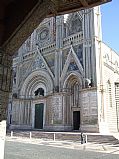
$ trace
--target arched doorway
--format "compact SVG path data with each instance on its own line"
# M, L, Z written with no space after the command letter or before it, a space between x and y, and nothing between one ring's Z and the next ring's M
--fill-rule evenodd
M33 72L32 72L26 79L23 84L23 86L20 92L21 94L25 99L26 100L23 100L21 104L23 108L25 113L22 113L24 117L24 119L27 119L26 112L28 111L29 108L30 115L29 119L31 128L34 129L45 129L46 122L47 118L47 111L48 113L47 106L47 100L46 96L49 95L47 94L53 90L53 83L51 78L48 73L42 70L37 70ZM27 108L26 106L29 101L31 101L29 106L27 110Z
M80 93L82 84L80 76L76 76L78 75L71 73L73 74L70 74L67 78L64 83L64 88L67 90L68 94L66 97L66 109L65 107L66 113L66 122L67 124L71 124L72 125L72 129L74 130L78 130L80 129L81 121L81 106Z
M71 102L72 100L71 105L72 103L71 107L73 112L73 129L75 130L79 130L80 126L80 109L79 105L80 107L79 101L80 103L79 98L79 84L76 78L73 82L72 80L71 87Z

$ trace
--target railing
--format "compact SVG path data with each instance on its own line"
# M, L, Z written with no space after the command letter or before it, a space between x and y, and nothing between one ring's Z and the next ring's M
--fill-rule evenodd
M61 140L66 141L66 140L71 141L79 141L80 143L81 139L81 135L82 133L78 131L79 132L51 132L45 131L33 130L29 131L25 130L26 131L20 130L13 130L11 131L7 130L7 136L10 136L11 138L16 137L28 138L32 139L33 138L40 139L55 140L53 141L57 140ZM119 141L111 134L103 135L99 133L94 133L84 132L83 135L85 139L85 143L89 142L90 143L92 142L104 144L102 143L109 143L113 144L115 143L119 144Z
M96 159L108 158L108 155L110 159L112 155L118 154L119 151L118 148L119 141L116 139L111 135L102 135L99 133L83 133L85 136L85 138L82 143L81 137L81 133L79 132L50 132L32 131L15 131L14 129L14 132L12 131L7 132L7 138L5 138L9 141L14 141L14 139L18 139L16 140L19 141L23 143L35 144L48 146L59 147L64 149L64 148L80 150L85 150L92 152L90 156L92 157L92 154L96 153L95 154L93 157L93 159L95 158ZM86 152L86 151L81 151L85 154ZM115 159L119 157L115 156ZM97 154L96 152L101 152Z
M83 37L83 32L79 32L79 33L74 34L68 37L63 39L63 47L70 45L72 44L70 43L82 43Z
M53 51L56 47L56 43L51 43L53 44L48 45L45 47L40 48L39 51L42 53L46 52L44 53L46 53L50 51ZM34 51L29 51L23 56L23 60L24 59L28 58L32 56L36 53L37 49L32 50Z
M11 138L15 137L19 137L33 139L31 138L45 139L49 140L49 139L54 141L59 140L66 140L77 141L81 141L81 133L79 132L73 133L75 132L50 132L34 131L12 131L8 133L7 132L7 136L10 136ZM85 143L87 143L87 135L85 132L84 136L85 140Z

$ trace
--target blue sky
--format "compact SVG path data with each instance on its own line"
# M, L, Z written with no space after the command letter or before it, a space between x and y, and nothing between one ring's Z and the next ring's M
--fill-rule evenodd
M119 0L112 0L112 2L105 4L101 6L102 20L102 26L103 42L104 42L117 52L119 55Z

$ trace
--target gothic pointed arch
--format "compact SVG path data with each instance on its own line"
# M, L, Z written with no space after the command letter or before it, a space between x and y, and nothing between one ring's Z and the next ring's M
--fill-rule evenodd
M82 88L82 80L80 74L77 72L73 72L69 74L68 74L63 83L63 91L66 93L64 101L67 104L65 104L63 109L65 110L65 122L68 124L70 124L74 126L73 123L73 119L69 117L73 115L73 113L75 110L79 112L80 110L81 104L80 106L81 101L80 103L81 96L80 92ZM80 121L78 127L79 128L80 126Z
M33 57L33 58L30 63L29 66L28 65L26 72L25 70L26 74L25 72L23 79L22 77L23 81L20 83L23 83L24 79L30 74L34 71L37 70L41 69L42 70L48 71L48 72L53 79L54 77L54 76L52 72L45 59L43 56L42 54L41 56L41 54L38 47L37 46L37 51Z
M72 44L68 55L64 66L63 69L61 76L61 80L63 80L65 77L68 71L69 72L78 70L83 77L84 71L83 73L83 69L82 64L81 64L79 59L78 59L77 55L74 50L72 46Z
M29 75L25 80L22 87L20 92L20 96L31 97L35 96L35 91L36 91L41 88L44 90L44 95L48 94L48 93L52 92L53 88L53 81L51 77L46 71L42 70L37 70L33 72L31 72L33 73Z
M77 82L75 83L79 83L79 87L82 88L83 83L82 82L83 80L81 74L80 76L80 72L79 74L76 70L75 72L72 72L67 75L63 82L63 89L67 88L67 86L69 86L71 84Z

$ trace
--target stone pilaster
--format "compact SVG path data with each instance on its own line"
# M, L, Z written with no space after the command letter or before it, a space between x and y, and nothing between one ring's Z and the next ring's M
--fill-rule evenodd
M5 54L0 48L0 121L5 120L6 120L7 116L7 112L6 114L7 109L9 96L9 92L11 91L11 84L12 68L12 57L7 55L8 54Z
M60 72L60 66L61 52L62 44L63 30L62 25L63 27L63 16L57 16L56 19L56 46L55 61L55 86L59 88L59 84Z
M11 90L11 84L12 68L12 57L8 56L5 52L0 49L0 159L4 159L4 147L5 143L6 129L6 125L7 113L7 109L9 97L9 93Z

